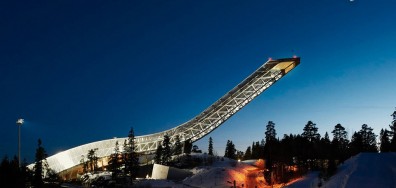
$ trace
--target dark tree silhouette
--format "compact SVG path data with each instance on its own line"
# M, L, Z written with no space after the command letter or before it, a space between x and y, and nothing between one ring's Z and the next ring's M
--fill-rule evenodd
M127 163L128 157L128 151L127 153L126 148L128 148L128 143L127 139L125 139L123 144L122 159L122 164L124 167L124 169L122 171L123 176L126 177L127 177L128 173L128 172L125 168L125 164Z
M26 181L28 181L31 179L29 175L29 171L26 167L26 163L21 164L23 165L19 169L19 162L17 156L16 156L11 160L10 161L6 155L1 162L0 167L0 185L3 187L21 187L21 188L26 186Z
M338 125L335 125L333 132L332 130L333 136L333 140L336 140L340 142L343 140L347 140L347 132L344 127L340 124L336 124Z
M352 136L349 148L350 152L349 152L351 156L353 156L363 151L364 149L363 144L363 140L362 135L357 132L354 132L354 134Z
M349 141L347 137L348 134L344 127L340 124L336 124L338 125L335 125L333 132L332 130L333 135L332 146L333 154L335 158L340 160L342 162L347 159L348 155L347 153Z
M391 116L392 116L392 121L389 127L390 127L390 137L392 138L391 140L390 149L392 152L396 152L396 109Z
M214 155L213 152L213 140L211 136L209 139L208 154L208 155L213 156Z
M363 124L361 129L359 132L355 132L352 137L352 139L350 145L350 151L351 155L355 155L361 152L377 152L376 140L376 136L373 132L373 129L366 124Z
M38 139L38 147L37 147L35 156L34 175L32 185L36 187L43 187L44 185L44 180L43 182L44 176L44 171L47 170L48 170L48 166L46 160L45 160L47 156L45 149L42 147L42 143L41 139Z
M202 149L201 151L197 145L193 145L192 148L192 152L197 153L202 153Z
M381 154L383 152L390 152L391 150L391 142L389 136L390 138L389 131L386 129L381 129L380 134L380 150Z
M318 146L319 154L319 155L314 158L324 159L327 159L334 158L332 154L331 147L331 141L330 141L328 133L326 132L323 138L321 138Z
M366 124L363 124L361 129L359 132L360 135L362 135L362 138L364 150L362 151L367 152L375 152L379 151L377 149L376 139L377 135L376 136L374 132L373 134L373 129Z
M265 142L268 143L272 141L275 141L276 140L276 136L275 123L274 123L271 121L270 120L266 126L265 138Z
M175 140L174 149L173 153L175 154L173 155L178 155L182 154L183 147L181 143L179 135L176 135Z
M236 159L236 152L235 145L231 142L233 141L228 140L226 146L224 157L226 157L232 159Z
M252 155L251 148L249 145L246 150L243 158L244 160L248 160L251 159Z
M188 140L184 141L183 149L183 153L190 154L192 149L192 144L191 140Z
M115 179L117 178L120 173L120 169L122 164L121 155L119 147L119 145L118 141L116 141L114 149L113 154L111 154L109 162L109 169L112 173L112 178Z
M80 160L80 164L82 164L83 169L83 173L87 173L88 171L88 161L85 160L85 156L83 154Z
M89 166L91 172L95 173L96 169L97 171L98 166L97 164L98 158L96 154L96 152L98 149L99 148L96 148L88 150L87 158L88 162L88 166Z
M162 153L163 149L161 144L158 144L158 145L157 149L155 153L154 160L156 164L163 164L162 161Z
M317 129L316 124L311 121L308 121L303 130L302 136L307 139L307 140L311 142L318 141L320 138L320 134L318 132L318 127Z
M126 146L126 148L124 148L126 154L125 161L125 170L130 176L131 180L132 180L136 179L139 167L139 157L137 152L136 151L135 136L133 128L131 126L131 128L128 135Z
M264 145L262 141L262 143L258 142L253 142L252 147L252 157L250 158L255 159L259 159L264 157L264 154L265 150L264 152L265 142Z
M171 146L170 139L168 135L164 135L164 139L162 143L162 156L161 160L164 165L169 165L169 163L171 159L172 154L171 152L171 148L170 150Z

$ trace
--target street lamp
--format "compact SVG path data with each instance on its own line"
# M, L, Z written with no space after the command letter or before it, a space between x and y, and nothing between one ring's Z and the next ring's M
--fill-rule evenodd
M18 127L18 163L20 168L21 166L21 156L20 152L21 148L21 143L20 141L21 133L20 129L24 122L24 119L21 118L17 120L16 123Z

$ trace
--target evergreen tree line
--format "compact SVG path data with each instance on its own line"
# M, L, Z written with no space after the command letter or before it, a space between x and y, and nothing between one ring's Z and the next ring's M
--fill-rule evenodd
M35 157L35 161L33 169L29 169L25 160L19 167L18 157L15 156L10 160L6 155L3 159L0 165L0 185L3 187L13 187L17 188L32 187L40 188L45 187L57 187L60 180L58 176L53 170L48 167L46 160L47 155L42 143L41 139L38 139L38 146L36 150Z
M129 177L131 184L136 179L139 168L139 155L136 151L135 136L134 130L135 129L131 128L126 139L123 144L123 148L122 153L118 141L116 141L113 153L110 155L108 167L109 171L112 172L112 178L115 182L117 184L121 183L125 183L127 177Z
M361 152L396 152L396 134L395 130L396 124L396 110L392 115L393 119L388 129L382 129L379 136L379 142L377 145L377 136L373 131L373 129L366 124L362 125L360 130L352 134L351 140L348 139L348 133L341 124L336 124L331 132L333 136L331 141L327 132L323 137L318 133L318 128L314 122L310 121L305 125L301 134L285 134L282 139L277 138L275 127L275 123L270 120L266 126L265 137L261 142L253 142L252 146L248 146L246 150L242 155L235 149L235 145L228 139L224 156L233 159L238 158L238 153L244 160L253 159L258 159L263 158L266 162L265 178L270 184L275 183L286 183L291 179L305 174L309 170L321 170L321 174L323 178L327 178L334 174L338 164L355 155Z
M155 153L154 159L154 163L164 165L176 167L181 168L191 168L200 165L207 165L212 163L215 159L214 155L215 155L213 148L213 140L211 137L209 138L208 153L207 152L208 157L200 158L202 157L196 157L190 156L191 152L198 153L203 153L196 145L192 145L192 142L189 140L187 140L182 143L178 135L175 136L173 145L170 141L170 137L168 135L164 135L163 141L159 143Z
M155 151L154 162L157 164L168 165L172 165L174 161L172 160L172 156L178 156L182 154L183 152L189 154L193 148L192 144L189 140L184 142L184 147L182 143L181 143L179 135L177 135L176 134L174 143L173 145L170 141L170 137L168 135L164 135L163 140L160 144L159 142L156 152ZM193 149L196 150L196 148Z

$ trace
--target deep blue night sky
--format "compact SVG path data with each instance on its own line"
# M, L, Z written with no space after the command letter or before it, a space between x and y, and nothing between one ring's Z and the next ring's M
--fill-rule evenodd
M310 120L317 124L320 133L331 132L336 123L341 123L349 132L358 131L365 122L378 134L381 128L388 128L395 105L396 37L396 0L354 0L306 0L214 1L181 1L0 1L0 123L1 129L0 156L17 154L17 118L22 117L27 121L22 128L22 156L30 162L34 160L34 152L40 137L49 155L75 146L99 140L126 136L131 126L137 135L151 134L174 127L194 117L231 89L270 58L282 58L297 55L301 57L301 65L253 101L214 132L196 143L203 151L207 151L208 136L213 137L215 148L219 155L223 155L227 139L232 140L238 149L244 151L248 145L263 138L267 121L274 121L279 138L288 133L300 134L305 124Z

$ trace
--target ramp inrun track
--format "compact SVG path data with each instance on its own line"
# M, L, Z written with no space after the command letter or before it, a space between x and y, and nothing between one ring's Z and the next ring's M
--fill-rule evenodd
M244 80L202 112L190 120L174 128L157 133L135 137L136 148L136 152L144 153L145 152L154 152L163 139L164 135L169 135L171 143L175 143L175 138L178 134L180 141L189 141L194 142L202 138L214 130L236 113L256 97L297 66L300 62L300 58L285 58L283 59L269 60L261 66ZM46 159L48 164L51 169L58 173L81 164L82 156L92 149L97 149L96 153L99 158L110 156L114 150L116 141L122 144L126 138L114 138L90 143L69 149L51 156ZM32 167L33 164L28 166Z

